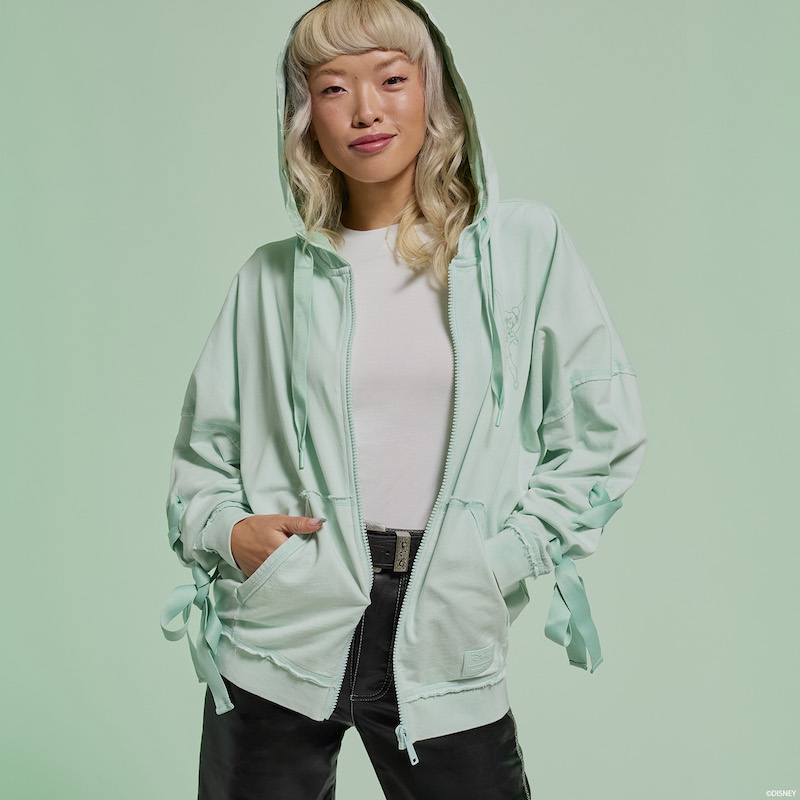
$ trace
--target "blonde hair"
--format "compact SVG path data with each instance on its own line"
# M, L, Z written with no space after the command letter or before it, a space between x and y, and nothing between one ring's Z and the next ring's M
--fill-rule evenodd
M395 249L413 271L428 267L443 287L447 282L448 265L457 251L460 233L470 224L478 196L467 156L467 129L464 115L440 52L424 20L400 0L330 0L309 11L298 24L290 42L284 69L286 86L283 165L307 231L320 231L337 247L345 241L337 230L347 197L347 188L342 173L330 164L310 135L311 97L308 82L309 69L344 55L353 55L375 50L401 50L420 67L424 87L427 133L415 167L414 192L393 221L399 224ZM424 242L414 227L420 218L428 224L429 241Z

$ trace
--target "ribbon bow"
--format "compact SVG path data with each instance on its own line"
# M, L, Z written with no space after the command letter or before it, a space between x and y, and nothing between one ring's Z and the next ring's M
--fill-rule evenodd
M219 576L216 572L212 578L196 561L192 566L193 584L182 585L173 589L161 613L161 627L165 638L171 641L177 641L186 636L188 641L192 660L198 680L207 683L214 699L217 714L221 714L234 708L213 657L216 652L222 628L221 623L215 610L210 593L211 584ZM170 544L174 550L180 536L178 524L183 504L178 495L172 495L167 512L169 527L168 535ZM188 633L189 621L192 605L201 610L200 630L194 643ZM180 614L183 619L183 625L177 629L169 629L169 624Z
M590 672L594 672L602 662L599 638L596 627L592 619L583 581L578 574L574 561L569 557L562 554L559 541L555 539L548 542L546 549L554 564L555 583L553 596L545 628L546 637L566 648L570 664L587 669L587 651L592 664ZM602 528L622 504L621 500L612 501L604 488L597 482L590 491L589 502L592 507L575 518L573 523L589 528Z

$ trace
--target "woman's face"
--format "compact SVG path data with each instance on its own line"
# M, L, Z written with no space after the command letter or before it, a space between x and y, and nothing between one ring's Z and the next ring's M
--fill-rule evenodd
M350 182L376 183L412 179L417 157L426 136L426 124L422 76L418 65L411 63L403 51L374 50L358 55L342 55L324 64L311 68L308 79L311 96L311 132L328 161L343 173ZM378 134L386 137L370 143L354 145L361 138Z

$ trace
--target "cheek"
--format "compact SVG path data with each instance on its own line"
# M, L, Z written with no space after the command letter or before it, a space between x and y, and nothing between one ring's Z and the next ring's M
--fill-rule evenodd
M329 125L324 109L312 100L311 107L311 121L310 128L317 138L325 138L327 129Z
M427 120L423 106L416 106L409 110L407 121L409 128L414 134L416 139L423 140L427 132Z
M312 105L312 116L311 125L317 139L321 145L336 146L341 136L342 124L340 119L337 119L337 114L326 109L322 110L318 109L315 111Z
M309 129L312 135L315 139L318 138L321 126L320 124L319 113L312 100L311 111L311 119Z
M421 92L415 95L407 97L407 101L404 105L403 113L407 124L411 126L415 130L418 135L424 136L427 126L424 101L424 96Z

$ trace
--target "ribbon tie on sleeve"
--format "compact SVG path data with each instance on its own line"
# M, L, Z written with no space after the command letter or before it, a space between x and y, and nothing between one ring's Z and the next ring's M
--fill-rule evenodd
M180 537L179 522L182 511L184 505L180 498L177 494L173 494L170 498L167 511L168 525L168 540L170 546L174 551Z
M583 580L578 574L574 561L569 557L562 554L559 539L554 539L547 544L546 549L554 564L555 583L553 596L545 628L546 637L566 648L570 664L587 669L587 651L591 662L591 673L602 663L602 659L598 633L592 618ZM612 501L604 488L597 482L590 491L589 502L592 507L576 517L573 522L586 528L602 528L622 504L621 500Z
M217 714L221 714L234 708L213 657L216 652L222 627L213 605L210 588L218 573L212 577L196 562L191 566L194 583L176 587L171 593L161 614L161 627L165 638L171 641L178 641L186 635L198 681L207 683L214 699ZM174 548L180 536L178 522L183 504L176 494L172 496L168 509L169 537L170 545ZM200 628L195 643L188 634L189 620L193 604L201 610ZM183 619L183 625L177 629L169 629L169 624L180 615Z
M622 506L622 499L612 501L605 488L596 482L589 493L589 502L592 507L574 518L573 523L590 529L603 528L616 511Z

